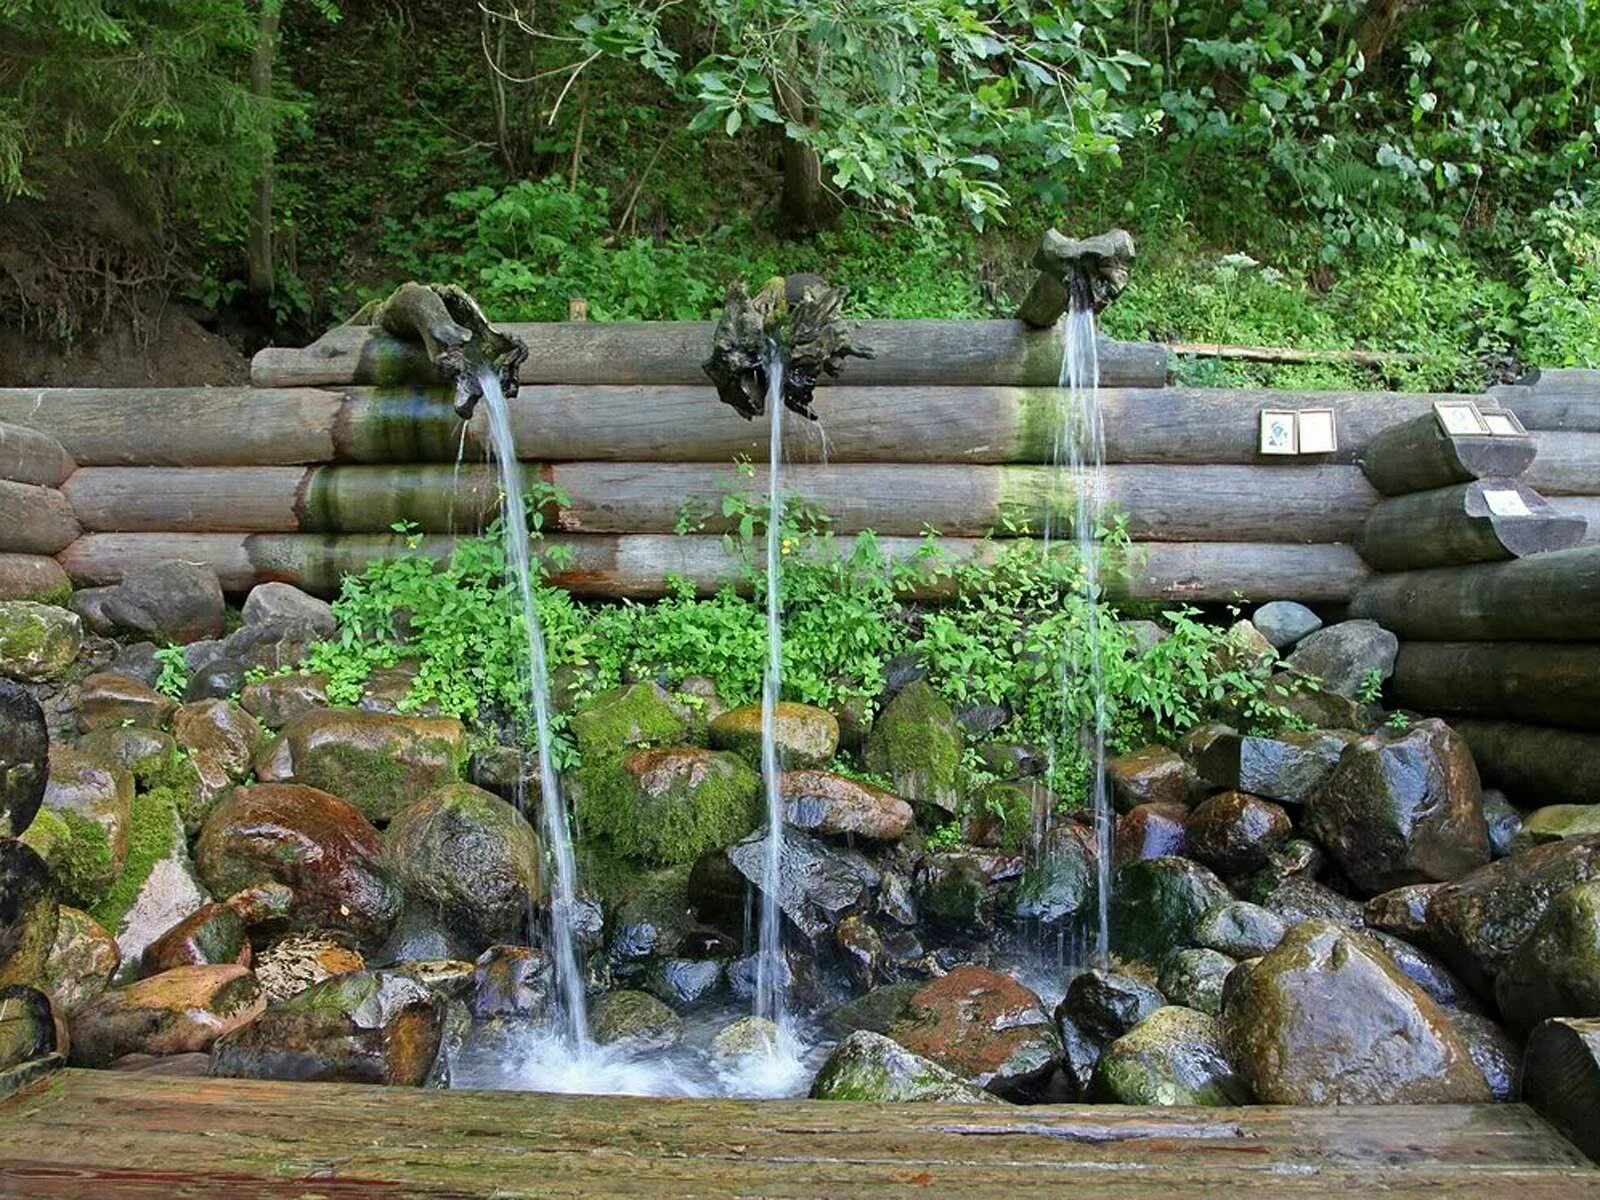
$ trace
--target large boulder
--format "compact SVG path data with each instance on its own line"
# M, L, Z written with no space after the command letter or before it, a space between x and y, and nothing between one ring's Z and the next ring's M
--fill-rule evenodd
M252 767L253 758L263 742L263 733L257 721L238 704L229 700L209 699L180 706L173 714L171 728L176 743L187 753L199 776L202 802L208 804L234 784L244 781Z
M1279 600L1260 605L1251 616L1251 622L1267 641L1278 650L1285 650L1322 627L1323 622L1310 608L1293 601Z
M445 1005L427 986L403 974L361 970L331 977L267 1009L252 1023L217 1040L211 1049L211 1074L226 1077L419 1086L427 1079L438 1053L443 1031Z
M1453 880L1489 862L1490 853L1477 770L1465 742L1441 720L1418 721L1400 734L1381 732L1352 743L1309 806L1306 824L1357 887L1373 894L1410 884Z
M1399 644L1397 636L1370 620L1347 621L1312 632L1301 639L1284 664L1291 670L1320 680L1323 690L1354 699L1375 680L1381 682L1392 674Z
M888 1036L913 1053L934 1061L962 1078L1011 1100L1035 1096L1046 1086L1061 1056L1061 1043L1050 1015L1037 995L1007 975L965 963L909 994L903 1015L886 1030Z
M818 835L851 839L859 837L871 841L895 841L905 835L912 825L913 815L910 805L894 794L868 784L822 770L802 769L785 771L780 778L779 789L786 822L791 826Z
M626 750L620 755L586 763L579 773L576 791L578 817L586 830L604 839L613 852L625 858L658 866L689 864L708 851L729 845L756 828L762 811L760 778L742 759L730 753L683 746Z
M1505 964L1495 979L1495 997L1507 1021L1526 1029L1549 1017L1600 1017L1600 879L1567 888L1553 898L1536 925Z
M132 773L122 767L101 763L66 745L56 745L49 752L50 773L42 809L22 838L46 859L55 875L62 900L81 908L92 908L119 876L128 860L134 789Z
M1190 811L1186 805L1168 802L1159 802L1138 805L1117 817L1114 839L1114 864L1119 867L1145 859L1169 856L1183 856L1187 847L1186 826Z
M891 779L895 792L916 805L953 815L959 806L963 790L962 762L965 746L964 732L951 707L926 680L918 679L903 687L877 717L867 738L865 759L868 770Z
M1218 905L1207 912L1196 927L1194 938L1200 947L1222 953L1236 959L1258 957L1269 952L1280 942L1287 928L1283 919L1269 909L1244 901L1229 901Z
M570 717L570 729L585 763L592 765L602 760L616 758L632 747L682 743L689 732L689 721L683 709L657 684L641 682L627 685L594 697Z
M313 628L318 635L327 638L337 632L338 624L331 605L287 583L273 581L260 584L253 588L246 598L242 607L242 615L245 625L265 625L292 621L305 623Z
M1073 975L1057 1013L1058 1018L1069 1018L1082 1030L1102 1040L1114 1039L1131 1030L1166 1002L1160 991L1142 980L1100 969L1088 969Z
M889 1037L866 1030L859 1030L846 1036L830 1053L813 1082L810 1093L811 1099L864 1101L876 1103L929 1102L975 1104L1003 1103L998 1097L928 1058L913 1053Z
M253 1021L265 1009L265 999L253 974L239 965L180 967L104 993L70 1014L71 1062L76 1066L103 1067L125 1054L173 1055L207 1050L216 1039Z
M882 876L861 852L832 844L797 831L790 831L782 842L776 897L780 911L807 940L818 945L847 914L866 911ZM725 851L711 851L696 863L689 880L689 901L702 918L736 934L744 930L747 894L752 887L763 900L768 883L766 877L767 837L759 830Z
M915 905L923 920L937 931L969 939L988 940L1002 901L1007 893L1014 893L1027 910L1044 919L1059 920L1067 910L1083 904L1083 887L1073 887L1071 865L1058 860L1064 871L1052 877L1050 863L1039 864L1040 869L1028 878L1025 892L1022 887L1026 865L1023 855L993 851L969 850L926 854L918 864L914 879Z
M263 782L296 782L327 792L355 806L372 821L387 821L408 804L440 786L458 779L467 758L466 734L461 722L452 719L397 716L341 708L306 711L288 721L270 750L256 757L256 773Z
M1174 951L1163 960L1158 979L1159 990L1172 1004L1184 1006L1215 1017L1220 1014L1226 980L1237 964L1233 958L1212 949L1187 948Z
M1291 835L1293 827L1288 813L1279 805L1244 792L1230 790L1211 796L1195 808L1186 822L1186 854L1226 877L1244 875L1266 866L1271 853Z
M1600 834L1600 803L1592 804L1561 804L1544 806L1527 813L1521 820L1520 827L1514 836L1514 850L1544 843Z
M162 644L187 643L221 636L224 624L224 598L216 572L209 565L173 560L131 567L116 586L104 590L98 605L100 614L118 630Z
M0 986L15 984L37 985L43 974L58 932L59 906L49 867L37 853L23 842L13 839L0 839Z
M79 731L86 734L94 731L129 726L158 730L166 726L177 706L173 701L142 681L119 673L101 672L86 677L80 686L77 717Z
M1194 766L1206 783L1218 789L1231 789L1283 803L1305 804L1339 763L1350 736L1321 731L1306 733L1285 732L1271 737L1224 732L1202 741L1193 756Z
M76 660L83 640L82 622L76 614L66 609L34 602L18 600L0 602L0 677L35 683L54 679L64 674Z
M1120 813L1144 804L1188 805L1202 786L1194 769L1180 753L1166 746L1152 745L1107 760L1105 766L1106 776L1111 785L1115 806Z
M48 774L48 732L44 713L38 702L26 688L10 680L0 679L0 836L17 837L31 824L44 796Z
M348 945L341 935L315 934L290 934L259 952L252 952L252 967L270 1004L285 1000L328 978L364 969L364 957Z
M474 949L515 938L540 895L541 844L536 831L516 809L493 794L463 782L449 784L399 811L383 835L384 859L388 874L404 895L408 919L421 912L453 936L464 938Z
M1250 1087L1235 1070L1224 1049L1218 1020L1194 1009L1169 1005L1155 1009L1131 1030L1112 1041L1100 1056L1088 1089L1088 1098L1095 1101L1146 1106L1231 1106L1251 1103Z
M237 788L217 806L204 825L196 846L196 863L201 877L215 894L227 896L261 883L283 883L295 893L290 922L300 930L339 929L372 944L383 940L399 915L402 896L385 875L379 834L354 807L324 792L302 785L264 784Z
M1157 965L1171 949L1194 944L1195 931L1204 915L1217 904L1233 899L1227 887L1207 868L1186 858L1160 857L1135 862L1118 869L1114 878L1109 905L1109 935L1112 949L1124 958Z
M596 1044L602 1046L617 1046L630 1055L659 1052L676 1046L684 1038L685 1028L683 1020L666 1004L646 992L629 990L608 992L594 1004L589 1013L589 1031Z
M839 744L840 728L837 719L828 711L798 703L778 702L774 712L774 744L780 768L822 767L832 760ZM727 710L710 721L709 736L713 747L738 754L758 770L762 764L762 704L748 704Z
M1473 1103L1489 1100L1488 1084L1443 1009L1402 973L1371 938L1319 919L1293 927L1275 949L1259 960L1235 969L1226 990L1222 1020L1226 1050L1261 1102L1272 1104L1313 1105L1334 1104Z

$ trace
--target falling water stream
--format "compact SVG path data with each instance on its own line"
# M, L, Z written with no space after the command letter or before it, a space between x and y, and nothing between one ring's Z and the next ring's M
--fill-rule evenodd
M774 1021L781 1033L787 1026L786 990L783 980L781 911L777 899L783 851L784 814L781 799L776 733L776 709L781 687L781 527L782 391L784 363L777 343L768 343L766 405L769 424L768 515L766 538L766 615L767 655L762 694L762 771L766 802L767 828L762 880L754 1015Z

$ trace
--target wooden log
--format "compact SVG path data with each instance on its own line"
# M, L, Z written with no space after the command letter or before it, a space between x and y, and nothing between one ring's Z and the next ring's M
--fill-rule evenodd
M1550 502L1559 511L1577 517L1581 517L1587 521L1587 528L1581 544L1591 544L1600 543L1600 496L1556 496Z
M1361 587L1351 604L1351 616L1373 619L1405 639L1451 641L1482 640L1593 641L1600 626L1600 548L1586 545L1506 562L1373 575Z
M0 479L57 488L75 469L74 461L55 438L41 431L18 424L0 423Z
M1582 541L1587 526L1584 517L1562 513L1532 489L1514 480L1490 479L1384 499L1373 508L1357 543L1358 551L1373 569L1389 572L1510 559L1575 546Z
M1531 438L1453 435L1444 432L1432 412L1430 403L1428 412L1396 424L1372 438L1361 455L1360 464L1375 487L1386 495L1397 495L1440 488L1486 477L1510 478L1521 475L1533 460L1536 450Z
M1460 713L1555 726L1600 730L1600 642L1575 644L1540 642L1440 642L1406 641L1401 644L1388 692L1394 704L1429 713Z
M1600 433L1600 371L1580 369L1538 369L1517 384L1491 387L1488 396L1513 409L1527 429L1535 431L1564 431Z
M0 551L23 554L48 555L56 553L75 539L81 531L70 504L60 491L38 485L0 480Z
M385 532L402 520L429 532L473 531L498 512L499 480L490 466L394 465L390 466L171 468L82 468L65 490L85 530L96 532ZM1106 512L1121 515L1132 538L1151 541L1346 542L1358 533L1376 495L1355 467L1112 465L1099 476ZM829 518L834 532L917 536L927 529L953 536L1072 533L1076 482L1064 469L1039 466L868 464L789 467L782 478L786 495ZM736 529L739 518L722 515L722 500L731 493L764 502L766 470L688 463L563 463L549 466L524 465L525 478L550 483L567 498L544 508L549 529L591 533L674 532L683 521L710 533Z
M1526 1047L1521 1080L1521 1097L1593 1159L1600 1161L1600 1018L1583 1018L1555 1018L1544 1021L1532 1031Z
M849 363L839 382L852 386L927 384L1036 386L1057 384L1062 354L1062 334L1057 326L1036 331L1015 320L870 320L857 322L859 343L876 351L876 360ZM584 322L509 324L498 327L528 343L530 352L518 375L524 384L701 384L712 341L713 322ZM257 388L434 382L436 375L421 348L393 339L370 327L334 328L307 348L265 348L252 359L251 381ZM1124 343L1103 339L1099 348L1101 381L1107 386L1160 387L1166 382L1167 353L1151 343Z
M1217 343L1167 342L1162 344L1172 353L1195 357L1277 364L1342 363L1365 366L1381 366L1414 364L1427 361L1428 356L1418 353L1356 349L1322 349L1252 346Z
M1526 808L1560 803L1591 804L1600 792L1600 734L1547 726L1471 718L1456 718L1449 723L1467 741L1485 783L1504 790L1513 801Z
M1120 599L1157 599L1201 602L1284 597L1313 602L1344 601L1368 571L1354 551L1344 544L1294 545L1250 543L1136 543L1129 551L1108 555L1101 574L1107 595ZM211 564L228 591L244 591L261 582L280 579L325 596L337 591L343 574L362 571L372 561L408 552L408 539L394 535L228 534L126 533L83 535L57 557L76 585L116 583L129 567L169 558ZM555 534L543 540L542 551L562 546L564 560L551 566L551 581L582 596L652 598L665 593L669 575L689 580L702 595L749 577L751 563L715 536ZM986 540L950 538L936 542L943 557L952 563L993 557L1001 544ZM890 561L929 565L924 538L878 538L879 548ZM950 593L950 580L929 572L906 584L908 596L933 598ZM443 534L418 538L413 552L442 561L452 552L456 540ZM848 549L846 539L830 553Z
M30 600L51 603L65 603L71 590L71 583L66 573L54 558L41 555L0 553L0 600Z
M1523 481L1546 495L1600 495L1600 433L1547 431L1530 435L1537 448L1537 457L1522 476Z

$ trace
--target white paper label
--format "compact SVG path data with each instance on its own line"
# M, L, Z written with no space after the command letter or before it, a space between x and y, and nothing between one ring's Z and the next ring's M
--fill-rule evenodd
M1492 514L1503 516L1519 516L1530 515L1530 511L1519 492L1512 490L1487 490L1483 493L1486 504Z

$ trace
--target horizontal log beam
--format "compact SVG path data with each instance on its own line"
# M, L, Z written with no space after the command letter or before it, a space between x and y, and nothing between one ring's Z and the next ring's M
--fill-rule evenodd
M1600 543L1600 496L1557 496L1552 498L1551 503L1556 510L1571 515L1584 518L1588 523L1582 544L1591 544Z
M1600 432L1534 432L1531 437L1537 448L1537 456L1521 477L1522 481L1546 495L1600 495Z
M1561 513L1532 489L1515 480L1491 479L1383 499L1372 509L1356 547L1370 566L1385 573L1470 563L1500 561L1572 547L1582 541L1587 527L1583 516ZM1508 507L1519 507L1521 512L1507 512Z
M1580 369L1540 369L1518 384L1497 386L1489 389L1488 396L1513 409L1528 430L1600 433L1600 371Z
M1405 641L1401 645L1387 693L1395 704L1430 713L1459 713L1600 731L1600 643L1498 642L1437 642Z
M70 504L61 491L39 485L0 480L0 551L23 554L48 555L56 553L75 539L81 531Z
M71 589L71 582L64 570L53 557L8 553L0 553L0 601L29 600L63 603Z
M421 464L392 466L177 468L81 468L65 490L85 530L96 532L388 532L398 520L435 533L477 530L498 511L499 483L492 467ZM1119 513L1133 539L1159 541L1348 542L1359 532L1376 496L1358 469L1350 466L1234 466L1112 465L1104 468L1099 481L1107 514ZM917 536L927 529L953 536L1072 533L1077 481L1064 469L1041 466L862 464L788 467L781 478L785 494L828 516L835 532ZM739 518L721 513L725 495L742 495L759 504L766 492L764 467L748 474L729 464L602 463L525 464L525 475L554 485L567 499L546 505L547 529L594 533L675 532L685 520L691 528L720 533L736 528Z
M858 322L857 342L876 351L875 359L849 362L839 382L851 386L890 384L1055 385L1059 378L1063 341L1059 326L1035 331L1016 320L873 320ZM501 325L496 327L524 339L530 352L518 375L523 383L610 384L701 384L712 341L713 322L562 322ZM419 383L437 378L421 347L401 342L371 327L344 326L330 331L307 348L265 348L252 360L251 381L257 387ZM1099 347L1101 380L1106 386L1159 387L1166 383L1167 353L1160 345L1102 340Z
M1486 477L1512 478L1523 474L1538 451L1530 437L1500 437L1452 434L1442 429L1429 404L1427 412L1398 421L1372 438L1361 453L1360 464L1375 487L1386 495L1393 496L1437 489Z
M74 470L75 464L60 443L48 434L22 424L0 423L0 479L52 487L58 487Z
M1144 543L1107 558L1102 574L1107 593L1117 598L1205 602L1286 597L1315 603L1347 600L1368 571L1354 551L1342 543L1304 546L1241 543ZM337 591L343 574L361 571L374 560L397 557L408 550L407 538L392 535L224 534L85 534L57 557L78 587L114 583L132 566L173 558L213 565L227 590L238 593L264 581L282 580L326 596ZM664 594L669 575L690 580L702 594L747 577L748 563L715 536L556 534L544 540L543 548L564 547L568 560L551 568L552 581L578 594L603 597L652 597ZM969 561L998 553L998 543L979 539L942 539L938 544L951 561ZM922 538L879 538L880 550L893 561L922 561L927 543ZM452 551L456 539L435 534L420 538L414 552L443 561ZM949 579L926 576L907 593L917 598L948 594Z
M1587 545L1507 562L1373 575L1362 586L1351 604L1351 615L1372 619L1404 638L1445 641L1488 640L1585 641L1594 639L1600 626L1600 546Z
M1600 792L1600 733L1504 721L1458 718L1450 722L1470 747L1484 783L1502 789L1520 807L1536 807L1559 803L1591 804Z

